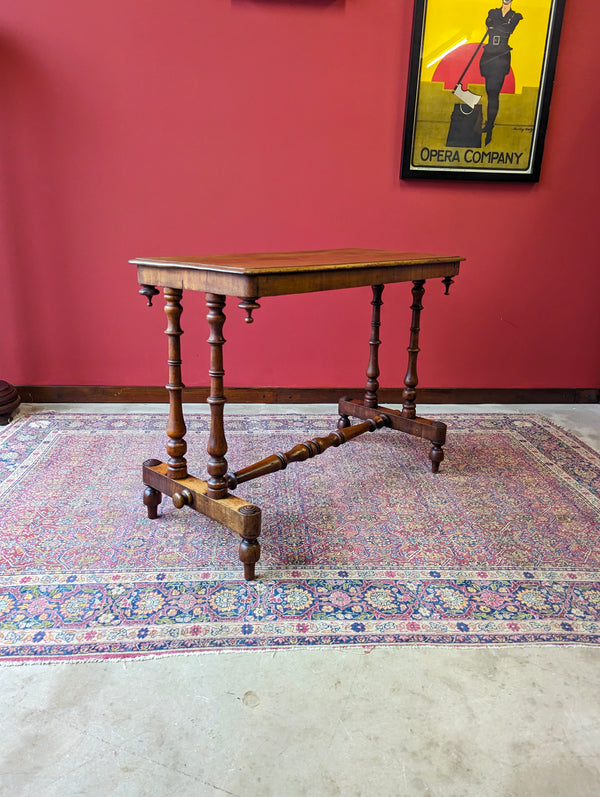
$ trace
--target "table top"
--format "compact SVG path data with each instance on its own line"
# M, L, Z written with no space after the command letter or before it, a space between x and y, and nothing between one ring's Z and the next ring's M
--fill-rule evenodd
M438 263L459 261L465 259L458 256L444 256L411 252L401 252L386 250L348 248L320 250L284 252L202 255L186 257L174 257L138 258L129 261L133 264L139 264L206 270L240 274L257 275L291 272L302 272L314 270L344 270L376 265L408 265L433 262Z
M181 288L248 297L254 297L326 290L364 285L412 280L440 276L453 276L458 273L460 263L464 258L457 255L443 255L372 249L349 248L308 251L205 255L179 257L134 258L130 262L138 267L138 279L139 283Z

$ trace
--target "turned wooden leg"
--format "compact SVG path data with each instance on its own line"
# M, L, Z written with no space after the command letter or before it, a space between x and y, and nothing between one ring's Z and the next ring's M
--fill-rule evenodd
M260 532L260 525L261 511L259 507L251 505L240 507L239 513L247 517L251 517L256 527L245 534L242 539L239 548L239 557L244 566L244 576L246 580L253 580L256 578L255 571L255 565L260 560L261 548L258 539Z
M371 337L369 342L370 350L369 360L366 374L367 378L364 401L365 406L371 408L376 408L378 405L378 390L379 388L378 377L380 373L378 357L378 352L381 342L379 338L381 298L384 287L384 285L373 285L372 290L373 298L371 303L373 308L372 312L371 329Z
M186 428L182 407L182 390L184 386L181 380L181 355L180 338L183 333L180 324L182 290L173 288L165 288L164 292L166 305L165 310L168 320L168 326L166 332L168 339L169 384L167 385L170 407L167 428L168 441L166 446L168 455L168 476L174 479L183 479L188 477L187 464L185 456L187 449L187 444L184 439Z
M417 368L417 359L419 352L420 314L423 307L421 302L425 291L425 280L414 280L412 290L413 302L411 306L412 314L408 352L408 366L404 382L402 416L409 418L416 418L416 387L418 383Z
M209 457L207 468L209 476L207 494L210 498L219 499L227 496L227 477L228 465L225 456L227 449L227 444L224 431L223 410L226 399L223 393L223 379L224 375L223 360L223 345L225 341L222 333L225 320L224 311L226 296L207 293L206 300L209 311L207 316L210 332L208 342L210 346L210 365L209 369L210 383L210 394L207 399L210 406L210 429L207 450Z
M420 315L423 308L422 301L425 290L425 280L414 280L412 291L413 301L411 306L412 314L408 352L408 366L404 382L402 416L411 419L416 418L416 388L418 383L417 366L417 360L419 352ZM442 445L445 438L445 428L439 432L440 438L433 441L429 455L432 465L432 472L437 473L444 456Z

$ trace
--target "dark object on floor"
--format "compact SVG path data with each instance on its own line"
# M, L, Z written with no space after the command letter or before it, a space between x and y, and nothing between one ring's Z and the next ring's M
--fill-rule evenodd
M0 425L7 425L10 421L14 412L20 404L20 397L15 388L5 381L0 380Z

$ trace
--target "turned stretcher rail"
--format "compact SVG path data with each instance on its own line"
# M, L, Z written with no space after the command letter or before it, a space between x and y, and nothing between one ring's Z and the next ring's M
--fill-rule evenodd
M361 423L334 431L325 437L314 438L294 446L290 451L283 453L276 453L258 462L241 469L234 473L230 472L226 475L229 489L234 489L240 484L286 468L291 462L300 462L321 454L331 447L337 447L365 433L374 431L385 426L390 426L390 420L388 416L382 414Z

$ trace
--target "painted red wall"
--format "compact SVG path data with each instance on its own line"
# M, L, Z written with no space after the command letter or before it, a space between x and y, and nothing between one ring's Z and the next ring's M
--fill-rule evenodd
M427 288L422 334L421 385L445 387L600 387L600 272L597 251L600 186L600 88L589 54L596 51L600 6L595 0L567 1L541 181L535 185L405 181L398 179L412 14L411 0L84 0L5 0L0 17L0 255L2 306L0 317L0 377L17 384L162 384L166 379L164 319L160 304L150 311L138 295L134 270L127 259L142 256L357 246L460 253L468 258L449 298L438 283ZM370 291L358 289L348 292L265 299L253 326L243 324L241 311L230 305L226 327L226 382L231 385L331 386L363 383L369 331ZM408 285L386 288L382 333L382 385L402 384L410 300ZM203 296L189 295L183 315L184 379L188 385L206 383L207 354Z

